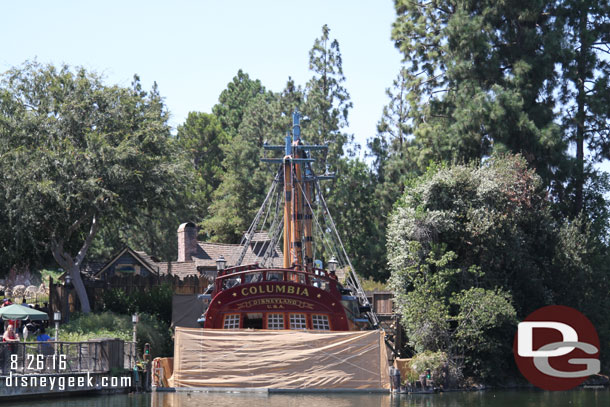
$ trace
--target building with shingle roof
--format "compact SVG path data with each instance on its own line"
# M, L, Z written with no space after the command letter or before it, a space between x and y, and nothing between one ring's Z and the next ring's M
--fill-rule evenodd
M238 244L231 244L207 242L201 242L197 240L197 230L195 224L188 222L180 225L178 229L178 260L167 264L168 273L180 275L188 275L187 273L199 275L205 274L211 277L216 276L216 260L222 256L226 261L226 267L236 266L245 247ZM257 232L252 237L240 264L262 264L271 243L270 237L264 232ZM283 254L277 245L271 249L266 263L267 267L281 267L283 263Z
M164 275L168 274L177 276L181 279L193 275L198 276L205 275L211 278L216 277L216 260L222 256L226 261L227 268L236 265L243 252L243 246L236 244L201 242L197 240L197 229L194 223L188 222L180 225L177 232L178 260L170 262L163 262L143 251L136 251L126 246L118 252L106 263L87 263L86 274L96 279L105 280L113 275L122 274L132 274L146 276L151 275ZM257 232L252 237L240 264L247 264L262 263L271 243L269 236L264 232ZM283 257L281 250L277 246L270 251L266 264L269 267L282 267Z
M159 275L158 260L142 251L136 251L126 246L118 252L108 261L101 267L89 275L95 279L100 279L105 280L115 275L139 275L145 277L153 275Z

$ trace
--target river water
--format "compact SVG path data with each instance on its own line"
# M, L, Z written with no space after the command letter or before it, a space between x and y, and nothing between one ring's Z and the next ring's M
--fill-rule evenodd
M541 406L558 407L610 407L610 389L601 390L587 389L567 392L548 392L523 390L511 391L460 392L429 395L405 395L355 394L277 394L255 393L207 393L193 392L141 394L77 397L54 399L2 402L2 406L34 407L38 406L51 407L79 407L83 406L100 407L265 407L420 407L537 407Z

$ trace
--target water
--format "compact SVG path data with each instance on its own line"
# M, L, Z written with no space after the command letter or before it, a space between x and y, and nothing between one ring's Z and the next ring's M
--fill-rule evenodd
M519 390L515 391L496 391L443 393L431 395L398 395L394 396L382 394L277 394L255 393L208 393L192 392L95 396L54 399L2 402L2 406L31 407L39 406L50 407L196 407L204 406L217 407L395 407L527 407L547 406L552 407L610 407L610 391L588 389L568 392L550 392Z

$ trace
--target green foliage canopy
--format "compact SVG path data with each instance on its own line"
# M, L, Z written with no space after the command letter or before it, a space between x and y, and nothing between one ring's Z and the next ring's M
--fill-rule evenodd
M480 166L464 165L431 168L425 175L410 183L392 215L388 230L388 259L392 274L390 283L397 296L398 308L412 345L419 352L424 350L445 351L454 356L463 355L470 373L482 378L497 377L498 367L508 368L511 352L511 341L506 341L514 332L517 317L522 318L539 307L555 303L575 306L605 327L598 304L607 304L608 273L603 266L604 253L596 243L596 239L574 226L560 226L554 220L542 181L520 156L492 157ZM583 291L590 293L588 300L577 299ZM592 263L599 265L597 270L591 268ZM594 284L605 286L599 291Z
M167 209L178 186L184 178L184 166L175 153L167 122L168 116L156 86L149 93L143 90L136 75L130 88L104 85L100 77L81 68L57 67L30 62L10 70L2 77L2 97L0 101L0 173L0 190L5 199L9 227L17 233L25 234L30 241L50 249L59 265L71 274L84 313L90 310L89 302L81 279L79 269L104 219L118 220L128 223L143 209Z
M567 164L566 147L559 127L554 121L554 92L556 81L555 65L559 60L560 39L551 27L552 2L539 1L525 2L518 0L495 2L396 0L395 5L397 17L393 25L392 37L398 49L404 54L405 68L403 75L406 82L409 124L413 129L414 142L413 155L420 168L425 169L429 161L465 162L484 158L494 152L510 152L522 154L537 171L547 185L556 182L561 186L560 174Z

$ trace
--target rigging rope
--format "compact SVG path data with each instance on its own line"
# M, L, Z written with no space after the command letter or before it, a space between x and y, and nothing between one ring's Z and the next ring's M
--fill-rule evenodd
M320 192L319 197L321 202L330 222L331 226L342 249L344 255L350 267L350 276L352 279L353 287L356 291L357 297L361 300L363 305L367 306L371 306L358 278L355 270L345 250L344 246L336 228L334 221L331 215L325 200L322 194ZM367 313L376 327L380 324L376 314L372 311ZM316 185L317 183L319 189L319 180L316 180Z
M273 252L273 250L276 250L277 243L283 232L283 217L278 215L280 211L281 195L283 195L283 190L277 191L276 207L273 220L269 230L270 243L265 252L262 262L262 266L265 267L269 258Z
M262 215L267 205L268 200L277 186L279 178L281 171L281 167L275 177L271 187L268 192L263 203L260 208L254 220L240 243L242 250L238 259L235 266L241 265L243 260L245 256L250 243Z
M321 225L315 212L314 211L310 202L306 197L304 192L302 188L301 187L301 191L302 191L305 198L305 200L312 213L312 217L315 221L316 225L319 228L322 239L323 247L325 242L327 244L326 245L325 249L330 253L333 255L338 255L338 251L337 253L336 248L331 247L334 246L328 242L326 238L326 234L323 229Z

